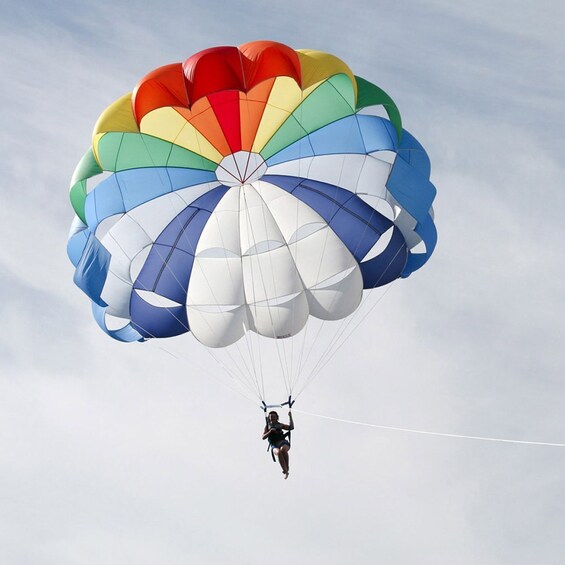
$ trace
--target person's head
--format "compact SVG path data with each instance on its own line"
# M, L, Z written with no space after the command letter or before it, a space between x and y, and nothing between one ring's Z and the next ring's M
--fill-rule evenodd
M278 418L278 413L275 411L270 411L268 414L268 419L269 423L273 424L277 422L278 422L279 416Z

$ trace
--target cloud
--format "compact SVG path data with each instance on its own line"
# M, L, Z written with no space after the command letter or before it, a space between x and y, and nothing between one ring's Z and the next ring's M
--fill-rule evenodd
M256 2L203 6L109 3L19 4L2 9L1 67L9 82L0 95L5 114L0 137L2 152L0 279L3 338L0 347L0 493L0 560L9 563L226 563L290 562L364 563L558 563L562 552L562 451L423 437L373 430L297 414L289 481L283 481L259 439L263 413L209 376L220 373L217 363L190 338L170 344L119 344L107 338L92 321L87 299L74 287L64 248L72 213L66 195L73 168L90 142L92 127L100 112L148 71L212 45L233 44L268 37L299 47L324 49L342 56L357 73L380 84L400 106L405 126L421 140L432 158L432 179L438 188L436 217L441 240L427 267L395 285L304 393L296 408L353 420L447 432L563 442L563 302L562 139L563 41L557 30L561 8L548 1L540 8L510 3L421 3L336 5L290 2L282 9Z

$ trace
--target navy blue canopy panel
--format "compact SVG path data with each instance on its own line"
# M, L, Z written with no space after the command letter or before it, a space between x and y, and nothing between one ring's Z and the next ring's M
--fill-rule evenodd
M188 286L196 249L199 239L212 211L227 191L229 187L219 186L200 197L174 218L156 240L137 278L134 282L130 306L132 325L145 337L170 337L190 331L185 306ZM153 305L142 299L136 290L152 292L177 304L165 307Z
M361 262L383 234L393 227L393 222L351 192L340 187L310 179L283 175L266 175L261 179L285 190L315 210L330 226L360 264L365 289L385 285L400 276L406 264L408 253L406 243L399 230L395 228L389 243L382 253L365 262Z

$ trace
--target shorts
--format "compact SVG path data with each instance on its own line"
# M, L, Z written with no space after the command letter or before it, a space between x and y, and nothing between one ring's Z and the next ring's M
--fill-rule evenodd
M270 449L272 450L276 448L278 449L284 445L286 445L290 447L290 443L286 440L281 440L283 441L280 441L275 444L270 444Z

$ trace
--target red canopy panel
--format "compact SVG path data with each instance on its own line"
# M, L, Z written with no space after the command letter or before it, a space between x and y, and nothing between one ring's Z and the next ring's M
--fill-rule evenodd
M189 107L189 101L182 67L182 63L173 63L156 69L139 81L132 94L132 105L134 116L138 125L143 117L152 110L162 107L172 106Z
M188 108L196 101L205 96L228 90L246 92L267 79L279 76L289 76L301 85L301 74L299 58L294 50L282 44L269 41L257 41L245 44L239 47L216 47L204 50L188 58L183 64L177 63L158 68L144 77L135 88L132 97L134 115L138 124L144 115L157 108L169 106Z

